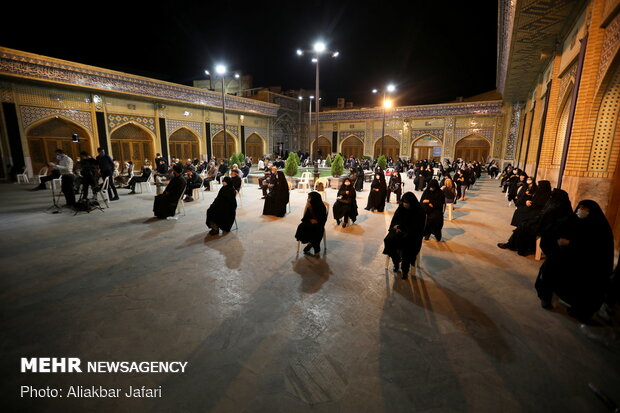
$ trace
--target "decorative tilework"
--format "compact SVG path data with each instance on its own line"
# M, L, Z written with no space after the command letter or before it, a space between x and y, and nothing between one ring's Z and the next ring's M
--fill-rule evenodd
M223 124L211 123L210 127L211 137L215 136L218 133L223 130ZM226 130L231 134L236 137L240 136L239 135L238 127L235 125L230 125L226 124Z
M362 140L362 142L365 140L366 132L362 130L350 130L348 131L340 131L339 134L339 141L342 141L351 135L355 135L356 136Z
M267 139L267 128L251 127L246 126L244 129L245 134L247 139L252 133L256 133L264 139Z
M502 152L503 130L503 117L497 117L497 124L494 135L494 140L492 145L493 157L498 159L502 157Z
M9 83L0 82L0 102L13 103L15 102L13 94L12 89Z
M602 82L604 75L607 71L614 57L617 53L620 46L620 15L619 13L605 29L605 37L601 54L597 82L597 87Z
M386 129L385 132L385 136L390 135L401 143L402 143L402 139L403 131L401 130L393 130ZM373 134L373 141L377 141L382 135L382 131L380 130L375 130Z
M444 141L443 156L446 158L451 158L453 153L454 132L455 122L455 118L451 117L445 119L444 137Z
M93 129L91 114L90 112L72 110L51 108L46 108L27 106L21 106L20 110L22 118L23 127L25 128L40 120L57 116L61 116L74 122L85 128L88 131L92 133Z
M124 124L131 122L136 123L145 127L154 132L155 130L155 119L150 117L143 117L115 114L110 113L108 116L108 131L111 131Z
M521 116L522 107L522 103L513 103L512 107L511 118L508 134L506 141L506 145L504 159L507 160L514 160L514 151L518 133ZM499 132L498 135L502 135Z
M416 140L420 137L426 135L431 135L435 137L439 140L443 142L444 136L444 130L442 129L412 129L411 132L411 141L415 141Z
M197 136L202 137L203 135L203 124L199 122L186 121L178 120L167 120L166 124L167 132L168 137L175 131L182 127L184 127L194 132Z
M557 99L557 106L556 110L559 110L560 106L564 100L565 93L573 81L574 83L577 70L577 66L576 61L570 68L562 77L560 82L559 91L558 95L559 99Z
M464 115L477 115L502 114L502 101L494 101L492 102L483 102L441 105L415 106L399 107L393 109L391 119L402 119L412 117L434 117ZM352 111L336 111L322 112L320 115L320 122L346 121L357 120L378 119L382 118L382 109L363 109Z
M204 90L106 70L90 66L86 66L66 61L53 60L40 56L4 48L0 48L0 73L10 76L15 76L47 82L63 83L93 90L101 90L142 96L150 98L170 100L203 106L221 107L222 103L221 94ZM275 116L278 109L277 105L235 96L225 95L226 107L232 110L245 111L270 116Z
M493 141L493 134L494 128L459 128L455 129L454 136L454 142L456 143L461 139L467 136L472 134L476 134L481 136L487 140L491 144Z

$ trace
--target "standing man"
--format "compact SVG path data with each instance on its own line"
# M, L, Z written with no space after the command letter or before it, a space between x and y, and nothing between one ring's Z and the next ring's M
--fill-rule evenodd
M74 186L73 161L70 157L66 155L62 149L56 149L56 157L59 164L49 163L48 166L59 171L61 175L61 189L64 195L66 201L66 205L74 209L76 201L75 198Z
M106 177L108 177L109 184L108 187L108 196L111 201L119 200L119 197L117 191L114 184L113 174L115 169L114 162L110 156L106 154L103 148L99 147L97 150L99 155L96 158L97 164L98 162L101 178L105 181Z

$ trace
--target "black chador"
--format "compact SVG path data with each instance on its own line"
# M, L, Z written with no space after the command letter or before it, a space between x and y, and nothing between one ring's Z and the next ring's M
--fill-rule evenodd
M395 170L390 177L389 184L387 190L386 200L389 204L390 200L390 196L392 192L396 194L396 201L399 202L401 197L402 191L402 181L400 173Z
M273 185L266 197L263 210L263 215L271 215L279 217L283 217L286 213L287 205L289 201L289 190L288 183L284 174L282 171L278 171L274 181L272 181Z
M382 173L376 173L371 184L366 210L375 210L379 212L383 212L385 207L385 203L386 197L387 187L385 179L385 175Z
M356 192L360 192L363 191L364 177L365 176L364 171L361 165L356 166L356 171L357 179L354 184Z
M222 185L215 199L207 211L206 216L206 225L211 229L210 234L214 235L219 233L220 229L225 232L229 232L230 231L235 220L237 204L236 199L236 191L229 176L222 179Z
M321 195L317 192L309 192L308 199L304 214L295 234L295 238L302 243L308 244L304 249L304 253L309 253L311 248L314 248L316 254L320 254L320 245L324 232L324 228L327 218L328 212L322 200Z
M182 168L180 165L175 165L174 170L173 177L168 184L162 194L155 196L153 210L155 216L162 219L170 216L174 216L177 208L178 202L184 191L186 186L186 180L181 176Z
M337 195L337 199L333 206L333 216L339 226L341 220L343 220L342 227L346 227L350 218L355 223L358 213L356 199L356 192L354 187L350 180L346 178L339 190Z
M422 208L423 208L426 214L425 239L428 239L432 233L439 242L442 237L442 230L444 221L443 212L445 201L445 197L443 193L439 188L438 180L432 179L429 183L427 188L423 193L421 199Z
M395 213L391 221L388 233L384 240L384 248L383 253L391 257L394 267L394 272L402 268L402 278L406 280L411 263L415 263L416 258L421 248L423 234L425 225L426 215L416 197L412 192L407 192L402 196L400 204Z

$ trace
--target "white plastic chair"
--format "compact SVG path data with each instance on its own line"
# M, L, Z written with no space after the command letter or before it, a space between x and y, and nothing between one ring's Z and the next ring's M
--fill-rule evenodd
M17 176L17 184L24 183L30 183L27 173L28 172L23 172L25 173L19 174Z
M321 194L323 201L327 201L327 193L326 189L327 189L329 185L329 181L327 177L323 177L317 179L314 185L315 191ZM319 191L315 189L319 183L323 183L323 191Z
M326 167L326 160L322 160L320 166L321 167L323 168Z
M153 182L154 184L154 174L152 171L146 181L142 182L136 182L136 189L140 188L139 194L140 193L142 193L142 185L146 185L148 192L153 192L152 187Z
M236 196L238 196L239 200L239 206L242 206L242 190L244 187L243 180L242 183L238 191L236 191Z
M109 208L109 200L110 202L108 190L109 186L109 176L105 178L103 183L101 187L100 193L104 202L105 203L107 208Z
M44 167L42 168L41 168L38 174L34 178L36 179L36 183L40 184L41 183L41 179L42 177L46 177L48 172L48 167Z
M448 221L452 221L453 220L453 216L454 204L452 203L446 203L445 206L445 210L449 211L448 212Z
M62 186L62 175L52 180L52 188L54 191L61 190Z
M311 190L310 189L310 180L312 176L312 173L308 172L303 172L299 181L298 182L297 187L298 189L302 189L302 187L307 191Z
M186 216L183 199L185 194L186 186L185 184L183 189L184 190L182 190L177 203L177 207L175 211L175 215L171 217L170 216L165 219L170 220L178 220L180 216Z
M414 270L414 274L412 275L421 275L421 270L420 272L421 266L421 249L417 256L415 262L412 266ZM389 270L391 262L391 257L388 255L386 255L385 268L387 270Z

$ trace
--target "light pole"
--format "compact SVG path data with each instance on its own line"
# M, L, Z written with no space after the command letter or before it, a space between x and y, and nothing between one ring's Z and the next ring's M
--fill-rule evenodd
M307 96L309 104L308 111L309 116L308 127L308 131L307 135L308 141L308 145L310 144L309 139L310 141L310 132L312 117L312 101L315 97L312 95L308 97ZM306 98L302 96L297 96L300 101L300 121L299 119L300 125L300 135L299 144L301 148L301 143L302 142L301 137L301 121L302 101ZM309 150L309 145L308 148Z
M382 133L381 138L381 154L384 155L384 143L385 133L386 113L386 109L391 108L393 102L389 99L387 99L387 93L391 93L395 91L395 86L392 84L388 84L387 87L382 90L383 94L383 100L382 104L383 108ZM379 92L378 88L371 91L375 94Z
M328 53L335 58L339 56L339 51L332 51L327 49L325 43L321 41L317 41L313 46L313 49L309 50L304 50L298 49L296 53L299 56L309 53L313 54L312 62L316 63L316 75L315 96L316 126L316 138L318 144L319 130L319 103L320 99L319 84L319 59L320 55L324 53Z
M224 160L228 159L227 152L227 140L226 117L226 111L225 98L226 90L225 81L225 77L227 70L226 66L222 64L218 64L215 68L215 72L221 77L222 87L222 93L221 91L222 99L222 105L223 123L224 145ZM209 71L205 69L205 73L210 77L210 83L211 81L211 75ZM234 74L235 79L239 79L240 75L237 73Z

